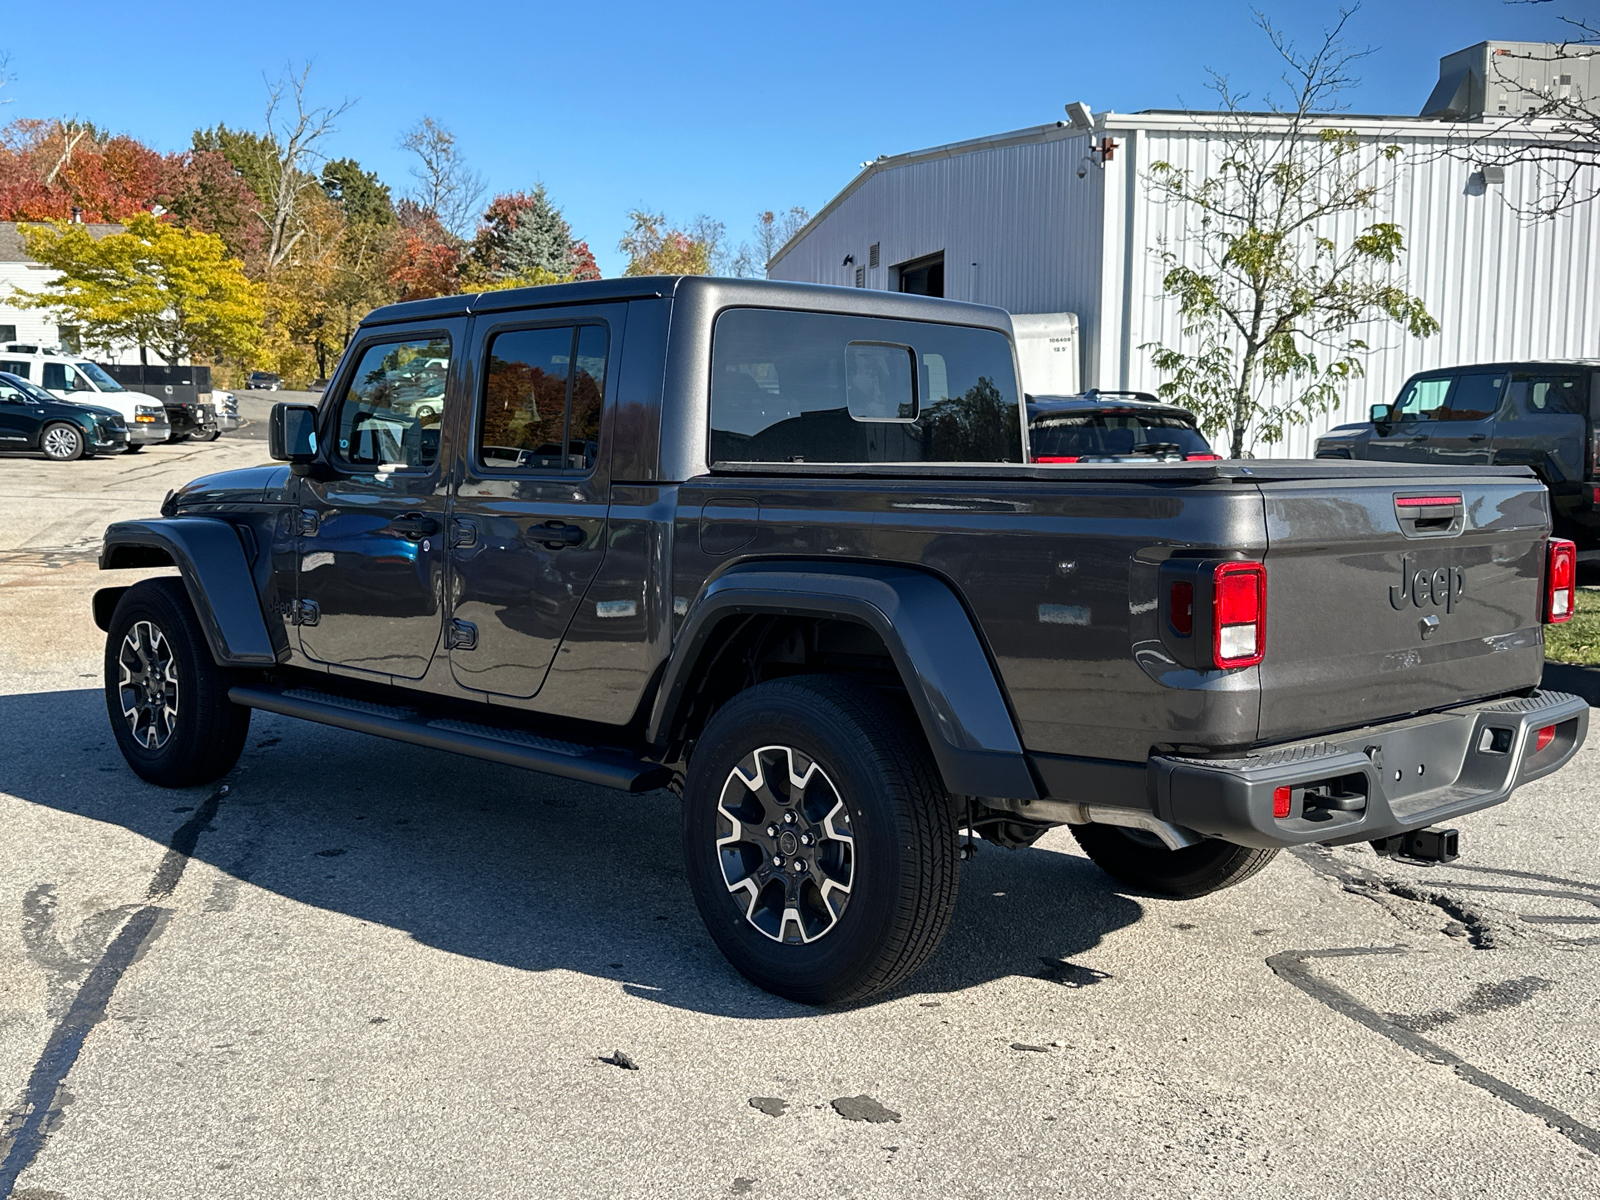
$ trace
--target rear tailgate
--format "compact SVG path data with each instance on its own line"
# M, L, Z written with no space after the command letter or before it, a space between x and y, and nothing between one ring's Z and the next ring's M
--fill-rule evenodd
M1535 686L1543 668L1542 579L1550 517L1546 490L1532 475L1519 469L1370 471L1346 479L1262 480L1267 532L1268 610L1261 687L1259 739L1265 744L1433 710Z

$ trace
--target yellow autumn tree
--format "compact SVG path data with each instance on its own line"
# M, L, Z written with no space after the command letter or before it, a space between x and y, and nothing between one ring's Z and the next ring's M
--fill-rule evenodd
M221 237L164 223L142 212L128 221L123 232L97 239L82 225L60 222L23 227L22 233L32 259L60 273L47 283L52 290L38 293L18 292L18 299L32 307L52 310L65 322L80 326L85 343L102 349L131 344L154 351L170 364L208 355L251 355L260 342L264 312L261 288L246 277L241 261L230 256Z

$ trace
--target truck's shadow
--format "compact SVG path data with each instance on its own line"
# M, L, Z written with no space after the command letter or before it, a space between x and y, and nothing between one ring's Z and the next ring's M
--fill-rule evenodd
M529 971L569 970L617 980L637 995L686 1009L739 1017L789 1017L809 1011L756 990L728 967L699 922L683 873L678 801L666 792L637 797L258 713L247 749L211 829L201 836L194 857L246 882L290 899L406 931L424 945ZM1039 849L1009 852L985 845L964 869L958 910L942 948L907 991L953 992L1008 976L1032 976L1070 987L1093 983L1098 975L1070 961L1114 930L1139 921L1143 909L1080 857ZM80 690L0 697L0 724L9 746L0 756L0 791L75 816L119 825L149 840L152 872L174 830L211 790L166 791L144 784L127 769L112 740L100 691ZM220 886L208 909L231 907L238 889ZM50 858L33 849L39 881L53 881Z

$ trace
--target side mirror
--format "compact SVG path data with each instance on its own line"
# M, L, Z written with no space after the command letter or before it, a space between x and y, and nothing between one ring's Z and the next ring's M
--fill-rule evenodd
M295 464L312 462L317 458L316 427L317 410L312 406L283 403L278 403L273 406L269 422L268 437L270 458Z
M1372 404L1369 409L1369 418L1380 435L1387 433L1392 426L1393 418L1393 411L1392 406L1385 404Z

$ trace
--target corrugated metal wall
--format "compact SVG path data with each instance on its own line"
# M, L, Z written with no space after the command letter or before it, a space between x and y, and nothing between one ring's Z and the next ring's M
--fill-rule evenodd
M847 254L865 268L871 243L880 244L879 268L866 272L866 287L883 290L893 287L891 268L942 251L945 256L945 296L989 304L1024 313L1069 311L1080 315L1080 337L1092 338L1092 319L1098 309L1102 174L1090 169L1081 180L1076 173L1089 149L1087 135L1050 127L1043 140L1004 144L975 153L911 156L912 161L870 174L772 267L771 278L849 286L855 282L854 266L841 265Z
M1161 292L1160 238L1186 258L1184 216L1153 194L1147 183L1150 163L1164 161L1200 170L1218 155L1217 139L1186 118L1152 114L1109 117L1103 133L1119 143L1113 162L1077 175L1091 144L1088 135L1047 127L905 157L867 174L773 267L772 278L853 284L854 270L840 265L846 254L865 266L870 243L880 243L880 267L867 273L866 286L888 289L893 265L943 250L946 257L946 294L1025 312L1073 311L1080 317L1084 386L1151 388L1161 382L1142 346L1181 338L1175 303ZM1364 330L1366 376L1348 389L1340 408L1297 427L1277 446L1254 445L1256 455L1308 456L1316 436L1334 424L1363 419L1370 402L1391 400L1409 374L1430 367L1501 359L1600 356L1600 201L1556 221L1525 222L1514 211L1533 199L1541 183L1535 167L1508 167L1504 184L1483 186L1470 163L1446 153L1450 125L1352 120L1369 150L1394 141L1406 151L1375 212L1332 219L1327 226L1341 244L1374 220L1395 220L1405 231L1407 252L1391 278L1422 297L1443 330L1428 340L1413 339L1396 327L1377 323Z
M1376 322L1358 332L1371 348L1364 356L1365 377L1349 387L1338 410L1291 429L1282 444L1254 446L1260 456L1301 457L1311 454L1316 436L1334 424L1364 420L1370 403L1392 401L1406 378L1417 370L1463 363L1542 357L1600 357L1600 260L1594 252L1600 227L1600 203L1554 221L1528 222L1517 217L1517 207L1530 207L1541 181L1532 166L1508 167L1504 184L1484 186L1471 164L1447 152L1447 127L1431 125L1423 132L1375 131L1362 139L1369 154L1380 144L1399 143L1405 151L1374 212L1331 219L1317 229L1346 246L1359 229L1380 219L1401 225L1408 248L1390 279L1422 298L1442 330L1430 339L1414 339L1393 324ZM1146 248L1134 256L1130 323L1125 342L1129 364L1126 387L1152 388L1161 381L1140 345L1180 338L1176 304L1161 292L1162 265L1153 251L1163 236L1183 254L1185 217L1144 185L1151 162L1165 161L1199 171L1219 154L1215 140L1196 130L1142 129L1128 135L1137 148L1124 164L1124 179L1137 170L1131 246Z

